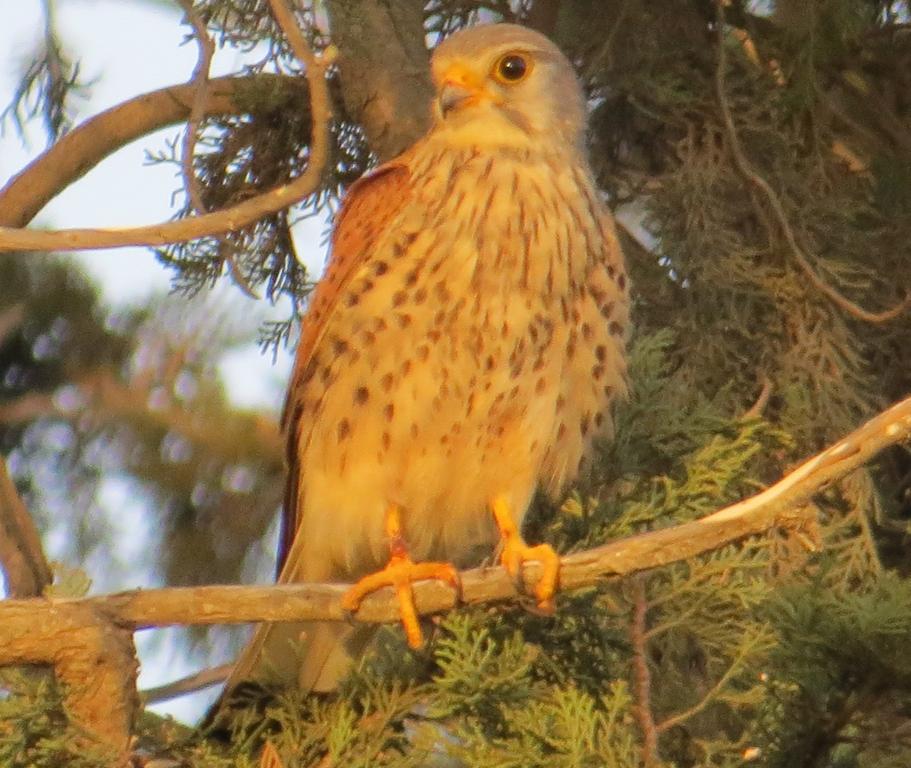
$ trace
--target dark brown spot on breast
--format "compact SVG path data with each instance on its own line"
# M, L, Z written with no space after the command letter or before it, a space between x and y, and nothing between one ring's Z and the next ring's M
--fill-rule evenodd
M383 411L385 419L388 421L392 421L394 414L395 409L393 403L387 403Z
M360 386L355 390L354 395L354 402L359 405L366 403L369 398L369 389L364 386Z
M451 298L451 293L443 280L435 283L434 290L436 298L441 302L448 303Z
M343 419L338 423L337 430L337 438L339 442L341 442L348 438L350 434L350 424L348 419Z
M428 344L422 344L417 347L416 353L417 357L420 361L425 362L429 358L430 348Z
M383 432L381 440L382 442L382 446L385 451L389 450L391 443L391 438L389 432Z
M607 350L605 345L598 345L595 350L595 354L598 361L603 363L605 361L606 357Z
M540 395L545 391L546 387L546 380L544 377L540 377L536 383L535 390L536 394Z
M612 321L609 325L609 331L611 335L616 336L622 336L624 331L623 325L616 321Z
M390 372L388 372L382 376L381 381L381 385L384 391L389 392L393 386L394 380L394 375Z
M410 314L406 313L402 313L395 316L397 320L400 328L404 329L410 326L412 322L412 318Z
M332 350L334 355L339 356L345 353L348 349L348 343L344 340L338 337L333 337L331 342Z
M581 327L581 331L583 339L587 341L591 339L593 334L592 328L589 323L583 323Z
M373 269L375 276L381 276L388 271L388 264L383 261L377 261L374 265Z
M617 282L621 290L626 290L626 278L625 274L621 272L617 278Z
M399 307L406 301L407 295L404 290L399 290L394 293L392 299L392 303L394 307Z
M347 307L352 307L358 304L360 298L358 294L352 291L347 293L345 303Z
M377 317L374 321L374 327L376 332L381 332L387 330L387 321L382 317Z

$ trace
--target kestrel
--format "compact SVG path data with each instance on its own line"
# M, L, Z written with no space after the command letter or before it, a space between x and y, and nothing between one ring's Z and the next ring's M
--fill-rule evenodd
M345 598L353 609L364 594L387 584L396 587L410 644L421 643L409 583L420 578L457 579L454 567L473 563L500 540L502 562L516 578L525 559L541 560L545 574L535 591L540 607L551 608L559 561L550 546L528 547L519 535L524 515L538 486L555 499L576 475L596 439L611 431L610 402L626 391L624 342L628 321L628 284L613 222L599 196L584 152L585 100L570 63L547 37L517 25L495 24L459 31L437 47L431 60L436 92L431 130L410 149L350 186L336 220L329 264L306 313L283 419L289 468L281 546L279 582L360 581ZM307 690L332 689L366 634L352 626L311 624L262 626L238 663L228 687L249 678L296 683Z

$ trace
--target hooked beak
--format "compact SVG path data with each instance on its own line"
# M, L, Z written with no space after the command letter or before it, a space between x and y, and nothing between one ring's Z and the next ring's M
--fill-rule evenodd
M478 94L475 90L470 88L463 83L447 80L440 89L438 102L443 116L446 117L449 113L454 111L469 103L477 98Z

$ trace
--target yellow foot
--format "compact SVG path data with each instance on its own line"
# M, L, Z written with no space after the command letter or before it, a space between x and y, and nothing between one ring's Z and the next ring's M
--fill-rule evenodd
M369 594L387 586L394 587L399 603L400 617L410 648L419 648L423 643L423 637L414 602L412 587L413 582L426 579L437 579L445 581L458 590L460 586L458 571L450 563L430 562L415 563L406 555L394 554L384 569L361 579L346 592L342 599L342 604L345 609L352 612L358 609L362 600Z
M540 578L535 586L534 591L538 609L549 614L555 611L554 597L559 577L560 560L557 554L549 544L542 544L528 547L518 532L509 505L501 496L491 503L492 510L501 535L502 554L500 558L502 563L512 577L521 584L522 564L527 561L535 560L540 562L542 569Z
M353 612L358 609L363 599L369 594L390 585L395 589L399 604L400 617L410 648L419 648L424 642L415 606L412 585L416 580L435 579L445 581L459 591L461 586L458 572L452 564L439 562L413 562L408 555L402 537L398 508L391 504L386 513L385 526L391 552L390 561L384 569L362 578L346 592L342 599L343 609Z

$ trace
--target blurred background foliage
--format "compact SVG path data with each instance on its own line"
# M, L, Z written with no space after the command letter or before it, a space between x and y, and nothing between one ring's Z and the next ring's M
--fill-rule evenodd
M592 167L619 219L634 286L633 393L618 413L616 438L558 509L538 502L528 532L566 551L698 517L752 493L911 390L911 251L911 20L908 3L879 0L730 0L719 14L712 0L430 0L421 31L429 42L469 23L500 19L532 24L550 34L572 58L589 98ZM813 500L821 524L817 550L783 531L621 583L562 597L556 617L538 617L513 607L459 611L441 621L428 650L412 656L391 630L337 696L325 700L284 693L254 699L220 738L192 739L148 725L147 744L193 766L254 765L267 737L289 765L652 766L897 766L911 763L911 690L904 650L911 641L909 518L911 513L911 455L901 445ZM103 476L122 475L150 500L150 556L169 585L238 581L268 559L283 473L276 415L239 410L228 401L216 364L220 354L246 339L215 306L185 298L239 270L243 283L271 302L289 298L287 319L261 329L265 345L289 343L311 282L288 231L296 217L331 213L343 188L377 160L335 77L335 155L318 196L228 237L166 248L159 255L181 292L129 313L110 313L87 280L63 258L9 255L0 262L0 443L28 506L44 530L62 527L74 563L99 550L116 558L108 521L97 514L96 491ZM220 208L295 176L308 162L309 110L260 95L245 116L206 120L194 159L208 208ZM295 72L263 0L208 0L195 4L219 44L262 52L252 72ZM67 101L80 84L74 64L60 70L64 47L46 44L22 82L33 101L13 101L7 120L42 118L51 141L66 127ZM38 725L14 744L0 725L0 759L64 750L52 729L56 700L27 679L8 683ZM302 17L314 46L323 46L334 14L359 6L354 0L306 4ZM8 722L25 708L0 702Z

